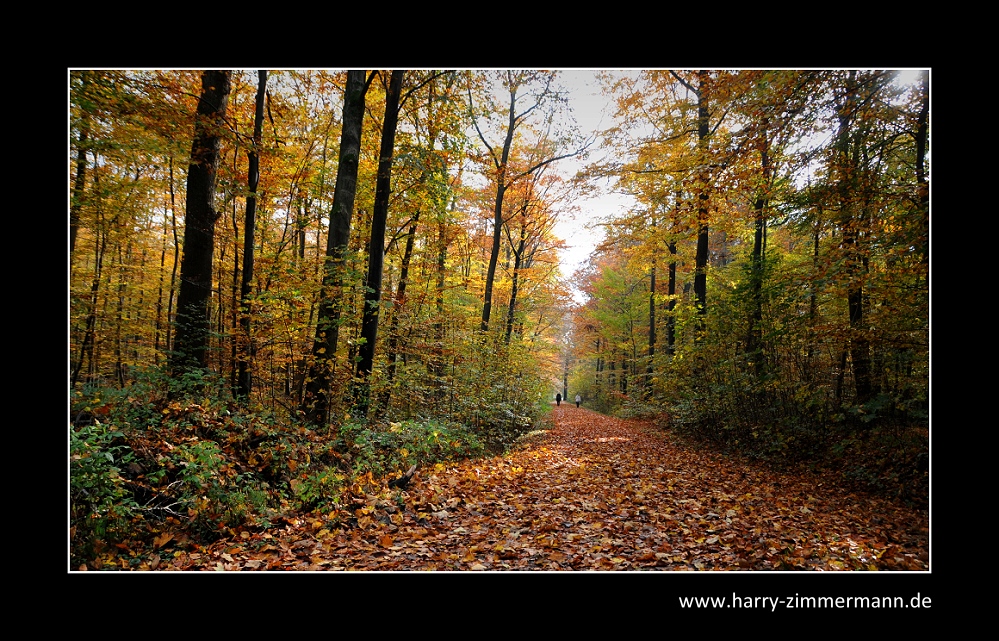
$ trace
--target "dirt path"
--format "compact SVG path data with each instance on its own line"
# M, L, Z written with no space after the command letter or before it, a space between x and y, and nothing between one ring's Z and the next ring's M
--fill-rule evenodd
M190 558L176 559L176 569L269 570L562 571L569 570L928 570L927 515L869 497L853 495L818 477L783 475L674 444L669 437L638 422L614 419L565 404L553 410L554 429L533 436L507 456L421 470L406 490L379 497L372 496L356 509L350 527L332 531L321 523L295 522L281 531L219 543Z

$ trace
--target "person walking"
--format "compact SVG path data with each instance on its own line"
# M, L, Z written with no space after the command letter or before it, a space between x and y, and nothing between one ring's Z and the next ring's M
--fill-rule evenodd
M557 392L556 397L556 402L557 406L561 406L560 405L562 398L561 394Z
M575 397L575 403L577 408L581 407L580 406L581 401L581 397L578 393Z

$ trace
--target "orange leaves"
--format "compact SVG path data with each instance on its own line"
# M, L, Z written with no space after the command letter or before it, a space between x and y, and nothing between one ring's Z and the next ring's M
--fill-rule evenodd
M867 497L850 494L816 478L778 474L670 443L662 434L637 422L615 420L584 410L557 414L554 427L537 443L504 456L436 468L404 489L377 493L356 488L352 509L330 514L328 520L296 519L281 530L252 534L244 531L237 543L222 541L201 552L172 559L164 547L147 569L482 571L802 571L927 571L926 516ZM169 535L160 536L160 547L169 544ZM339 529L329 524L339 518Z
M157 549L161 548L174 538L174 535L171 533L162 533L154 539L153 544L154 548Z

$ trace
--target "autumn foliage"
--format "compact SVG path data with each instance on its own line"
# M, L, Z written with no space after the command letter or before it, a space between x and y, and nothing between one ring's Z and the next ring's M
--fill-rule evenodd
M551 70L236 70L222 71L75 69L69 72L68 274L69 560L71 569L376 570L926 570L930 467L930 256L929 72L907 78L888 70L648 70L598 73L611 110L599 137L583 138L574 121L560 71ZM571 215L601 242L576 274L562 273L557 223ZM627 195L633 205L589 222L580 197L601 183ZM549 409L556 392L584 401Z
M905 85L885 70L802 71L646 70L622 77L608 74L608 92L615 97L620 124L606 135L618 153L590 170L613 179L636 200L635 208L605 220L605 242L575 276L587 298L573 318L573 360L568 382L602 411L653 418L665 410L672 429L746 455L792 465L818 461L837 467L850 482L925 505L929 493L929 258L928 73Z
M893 502L845 490L834 476L805 473L778 473L760 464L695 448L641 421L610 418L582 408L567 406L553 410L542 428L526 435L511 452L496 457L422 466L405 489L392 489L367 477L347 486L342 501L311 513L279 518L269 529L241 528L210 544L191 541L180 528L166 528L143 548L134 544L120 546L106 561L113 567L166 570L433 571L694 571L698 570L769 571L827 570L920 571L928 569L928 525L925 514Z

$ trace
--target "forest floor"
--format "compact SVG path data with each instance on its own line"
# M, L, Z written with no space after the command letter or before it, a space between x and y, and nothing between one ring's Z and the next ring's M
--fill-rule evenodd
M615 419L570 404L552 409L552 429L535 432L504 456L419 469L408 486L355 500L353 516L336 529L320 518L290 519L263 532L243 532L207 546L183 546L175 551L167 540L145 569L171 570L274 571L645 571L735 570L739 571L852 570L927 571L929 567L929 525L927 512L843 489L835 478L809 473L777 473L758 463L743 461L684 444L640 421Z

